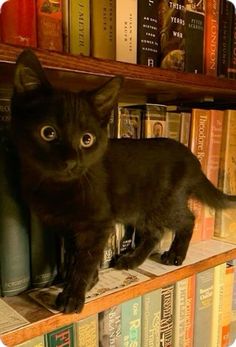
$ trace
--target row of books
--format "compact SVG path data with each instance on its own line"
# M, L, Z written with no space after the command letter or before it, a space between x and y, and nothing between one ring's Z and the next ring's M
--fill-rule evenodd
M0 36L3 43L15 44L25 46L37 47L61 52L64 51L72 54L90 56L127 62L197 73L235 78L236 69L235 64L234 48L236 44L234 32L235 26L234 6L230 0L201 1L181 0L174 1L142 0L99 0L8 0L2 5L0 19Z
M190 347L197 347L201 346L212 347L229 347L236 339L236 303L235 299L236 287L236 260L230 262L221 264L178 281L163 288L157 289L114 306L104 311L72 324L64 326L49 333L38 337L17 346L25 347L40 346L60 346L77 347L83 346L96 347L127 346Z

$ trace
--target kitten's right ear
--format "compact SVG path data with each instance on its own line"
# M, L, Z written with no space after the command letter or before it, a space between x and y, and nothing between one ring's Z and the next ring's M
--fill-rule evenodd
M19 55L16 64L14 79L14 85L16 92L22 93L26 91L31 91L42 87L48 89L52 88L47 79L43 69L38 59L31 49L26 49Z

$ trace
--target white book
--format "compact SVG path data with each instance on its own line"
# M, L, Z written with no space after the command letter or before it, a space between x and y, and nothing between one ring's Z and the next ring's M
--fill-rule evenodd
M137 64L137 0L117 0L116 3L116 60L124 62L132 63Z

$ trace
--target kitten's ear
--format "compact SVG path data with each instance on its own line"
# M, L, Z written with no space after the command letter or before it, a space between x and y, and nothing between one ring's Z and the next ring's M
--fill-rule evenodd
M111 79L100 88L93 93L92 96L92 101L101 116L103 121L108 121L107 117L110 113L112 109L115 105L118 99L119 93L121 88L123 84L124 78L120 76L118 76Z
M22 52L19 56L16 62L15 72L14 79L14 85L16 92L22 93L26 91L29 91L37 89L41 87L47 88L51 88L51 86L47 79L43 69L38 59L31 49L27 49Z

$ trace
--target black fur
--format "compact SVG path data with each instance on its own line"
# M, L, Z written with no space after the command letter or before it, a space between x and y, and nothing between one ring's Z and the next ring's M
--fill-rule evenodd
M64 234L68 241L70 258L64 290L57 300L59 309L66 312L80 311L84 305L85 293L93 285L97 278L97 269L113 223L118 222L133 225L137 228L140 238L139 244L133 253L121 256L116 265L117 268L135 268L143 262L161 239L165 228L173 229L175 237L170 249L162 257L163 262L177 265L182 263L186 255L194 224L194 217L188 206L189 197L194 197L216 208L226 208L236 201L236 197L230 197L222 193L213 186L203 174L199 163L195 156L183 145L170 139L162 138L143 140L107 140L107 125L111 111L117 100L122 83L122 78L116 77L97 90L78 94L54 90L47 80L38 60L32 52L28 50L22 53L17 60L12 101L12 134L21 160L21 175L24 197L43 221L55 227ZM48 142L42 138L42 130L45 125L52 126L57 134L56 138ZM86 133L92 134L96 137L93 146L86 148L81 145L81 140Z

